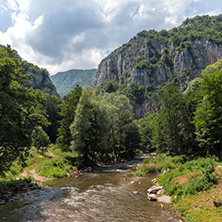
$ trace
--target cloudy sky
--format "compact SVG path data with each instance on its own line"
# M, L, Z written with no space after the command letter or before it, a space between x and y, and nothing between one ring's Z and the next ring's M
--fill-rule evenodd
M159 30L164 29L168 30L176 26L180 25L185 18L208 14L215 15L222 13L222 1L216 0L0 0L0 44L4 45L9 44L12 48L17 50L21 57L25 60L48 70L51 75L55 74L60 71L64 71L75 68L80 69L97 68L100 61L112 51L123 44L127 42L140 31L152 29Z

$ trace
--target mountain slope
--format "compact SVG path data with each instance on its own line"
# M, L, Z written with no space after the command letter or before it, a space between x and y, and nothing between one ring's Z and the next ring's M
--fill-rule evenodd
M50 77L52 81L55 85L57 89L59 94L62 96L66 95L69 91L73 89L77 84L83 87L88 84L91 85L93 77L95 76L97 70L96 69L82 70L77 69L73 69L65 72L60 72L55 75L51 76Z
M102 91L124 93L130 98L134 108L135 117L139 118L144 114L148 112L153 112L157 110L156 103L156 95L161 88L169 81L173 81L183 92L186 89L189 82L200 75L201 72L207 65L215 63L218 59L222 59L222 15L217 16L200 16L184 21L181 26L172 29L168 31L164 30L158 32L154 30L140 32L127 43L117 49L108 56L99 64L97 72L93 80L92 87L94 88L98 87Z
M50 90L50 91L53 95L57 95L57 93L56 89L51 80L49 77L49 74L47 70L39 67L33 64L26 61L23 61L21 57L16 50L13 49L13 50L17 57L19 61L23 63L23 67L26 74L34 74L34 76L33 80L25 84L26 87L31 87L34 89L39 89L42 91L46 89ZM2 45L0 45L1 48L5 47Z
M46 89L50 90L53 95L57 95L57 91L56 88L49 77L49 74L47 70L42 68L39 68L38 66L31 64L33 63L29 63L25 61L23 63L23 68L24 68L26 73L31 73L35 76L33 80L28 83L24 84L26 85L24 86L31 87L34 89L39 89L42 91Z

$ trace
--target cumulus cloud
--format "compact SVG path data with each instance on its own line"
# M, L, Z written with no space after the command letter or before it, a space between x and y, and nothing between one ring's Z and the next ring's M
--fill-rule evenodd
M48 69L51 75L59 71L63 71L74 68L96 68L100 61L111 51L120 46L142 30L157 29L155 30L169 29L180 24L185 17L200 13L197 9L198 3L202 8L206 0L148 0L86 0L82 1L62 0L0 0L0 19L4 17L6 25L0 24L0 44L9 44L16 49L23 59ZM220 13L218 9L208 7L208 11L212 14Z

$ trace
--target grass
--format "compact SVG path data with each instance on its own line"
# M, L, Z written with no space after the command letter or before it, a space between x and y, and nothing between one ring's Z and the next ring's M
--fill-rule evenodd
M222 201L222 167L219 167L220 163L216 162L213 158L189 158L184 156L168 157L162 155L158 158L155 159L151 157L143 161L143 165L139 167L135 175L143 175L150 172L151 162L154 169L161 173L157 180L158 184L164 186L166 194L170 195L172 200L175 204L173 211L184 217L186 221L222 221L222 213L221 208L216 208L213 203L213 200ZM167 168L171 169L167 173L163 174L163 168Z
M25 177L27 178L19 179L20 180L13 179L9 179L1 178L0 181L0 191L16 191L22 189L20 188L29 184L33 181L33 178L31 177Z
M40 164L36 171L39 175L51 178L60 178L66 176L67 176L69 171L74 169L74 167L70 161L63 157L55 157L51 159L43 162L43 163Z
M17 189L23 185L26 185L27 181L34 181L34 178L31 178L32 174L31 171L36 168L35 172L42 176L50 178L60 178L68 175L68 171L75 169L75 165L74 164L77 156L70 152L62 152L57 145L51 145L47 150L47 151L43 153L38 151L35 147L31 147L31 148L26 156L25 163L25 167L23 168L21 163L17 161L13 162L13 163L9 171L4 172L4 177L0 177L0 191L10 191L14 189Z

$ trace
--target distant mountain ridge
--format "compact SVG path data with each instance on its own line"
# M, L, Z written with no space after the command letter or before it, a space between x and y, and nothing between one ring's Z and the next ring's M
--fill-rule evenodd
M68 92L72 90L77 84L83 87L86 85L91 85L93 78L95 75L97 71L97 69L86 69L84 70L80 69L73 69L63 72L59 72L56 74L50 77L58 92L61 96L64 96L68 94Z

